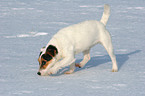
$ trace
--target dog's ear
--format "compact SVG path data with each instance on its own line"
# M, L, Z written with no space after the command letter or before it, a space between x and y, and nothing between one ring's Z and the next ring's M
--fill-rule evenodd
M44 46L43 49L42 47L40 51L43 52L45 48Z
M52 45L49 45L47 49L46 50L46 54L50 54L54 57L57 53L58 55L58 51L56 47Z

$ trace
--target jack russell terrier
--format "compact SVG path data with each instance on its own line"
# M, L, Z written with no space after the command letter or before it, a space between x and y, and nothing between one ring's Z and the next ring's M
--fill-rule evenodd
M118 68L116 60L116 56L114 55L113 48L112 44L111 37L105 26L106 26L108 19L110 15L110 6L106 4L104 6L104 10L103 15L100 21L92 20L81 22L81 23L69 26L58 31L52 38L46 46L42 48L38 59L39 63L39 70L37 74L43 76L53 74L55 74L62 68L70 65L70 70L64 73L69 74L70 74L74 72L76 66L80 68L84 66L90 59L91 58L89 53L91 48L95 45L97 44L101 44L104 46L108 53L112 61L112 72L117 72L118 70ZM83 52L84 56L84 58L80 63L76 64L75 61L75 54L81 53L79 52Z

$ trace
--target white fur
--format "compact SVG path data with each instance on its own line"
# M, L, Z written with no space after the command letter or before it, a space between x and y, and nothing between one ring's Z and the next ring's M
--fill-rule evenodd
M62 29L56 34L53 37L47 45L45 49L42 54L44 54L46 50L46 49L49 45L53 45L58 49L58 53L56 57L54 58L56 59L51 66L51 68L49 64L46 70L45 68L45 72L41 72L44 70L38 70L42 73L40 74L43 75L50 74L54 74L58 72L58 70L69 65L70 65L70 70L67 72L65 73L72 73L75 69L75 54L77 54L81 52L83 52L84 56L84 59L80 62L80 66L83 67L90 59L91 58L89 53L90 49L90 48L99 43L103 45L111 58L113 64L112 69L113 72L119 71L118 70L115 54L114 56L113 49L111 39L111 37L109 33L106 29L105 26L108 20L110 13L110 9L109 5L105 5L104 9L104 13L101 20L100 21L92 20L82 22L78 24L73 25Z

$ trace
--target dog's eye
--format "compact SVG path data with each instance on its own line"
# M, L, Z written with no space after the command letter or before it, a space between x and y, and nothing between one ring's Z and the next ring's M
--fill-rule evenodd
M42 61L42 66L46 64L46 62L44 61Z
M42 57L44 59L47 61L50 61L52 58L53 57L48 54L43 54Z

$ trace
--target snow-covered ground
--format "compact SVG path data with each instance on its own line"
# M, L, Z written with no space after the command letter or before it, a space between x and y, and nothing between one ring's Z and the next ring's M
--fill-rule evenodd
M0 96L145 96L145 29L145 0L0 0ZM111 72L112 63L107 53L104 48L100 45L93 47L91 51L91 59L85 67L81 69L77 68L74 74L67 75L63 74L68 68L61 69L58 74L54 76L39 76L36 74L38 70L39 65L37 60L39 53L41 47L45 46L50 39L58 30L62 28L82 21L87 20L93 19L100 20L103 12L103 7L107 2L111 7L111 15L107 24L107 28L111 34L115 52L117 59L119 68L119 72L115 73ZM76 56L78 62L80 62L83 57L82 54Z

